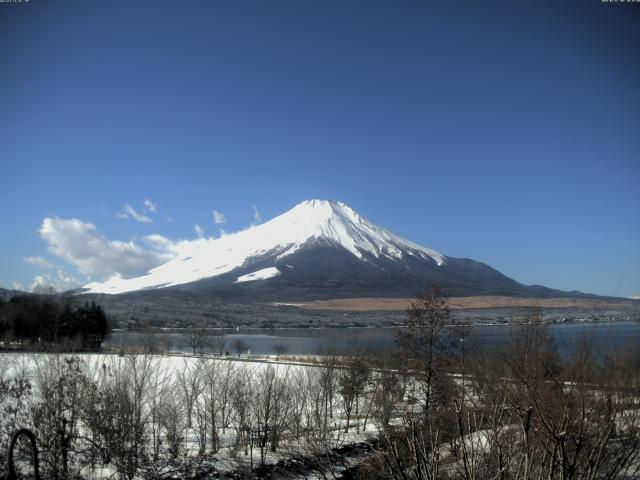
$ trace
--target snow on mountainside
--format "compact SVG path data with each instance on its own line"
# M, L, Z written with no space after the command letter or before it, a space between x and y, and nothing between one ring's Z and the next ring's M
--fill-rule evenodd
M273 256L274 260L269 267L237 276L234 283L242 283L279 277L280 272L274 263L298 252L305 246L317 243L340 247L362 262L370 262L372 258L400 262L410 259L433 262L437 266L443 266L448 260L443 255L402 238L360 216L344 203L334 201L310 200L301 203L285 213L263 224L215 239L203 239L183 244L179 254L172 260L151 270L144 275L129 279L113 277L104 282L96 282L86 285L83 293L102 293L113 294L175 286L220 276L250 264L257 259Z
M257 280L263 280L274 277L280 274L279 270L275 267L269 267L238 277L235 283L239 283Z

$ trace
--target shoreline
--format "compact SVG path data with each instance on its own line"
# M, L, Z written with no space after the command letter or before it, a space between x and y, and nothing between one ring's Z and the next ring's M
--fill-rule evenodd
M250 335L254 332L285 331L312 331L335 330L388 330L406 328L406 325L368 325L364 326L344 325L329 325L331 326L313 327L302 327L298 326L292 327L285 326L269 327L244 327L237 329L225 327L158 327L150 328L145 330L137 329L124 329L114 328L111 333L130 333L143 334L147 333L158 334L186 334L201 331L205 333L214 332L219 332L225 335L243 334ZM545 325L572 325L595 324L606 323L606 324L630 322L640 323L639 319L625 319L613 318L611 319L589 319L581 320L543 321ZM484 327L511 327L525 324L528 322L476 322L472 323L457 323L444 325L444 328L469 327L469 328Z

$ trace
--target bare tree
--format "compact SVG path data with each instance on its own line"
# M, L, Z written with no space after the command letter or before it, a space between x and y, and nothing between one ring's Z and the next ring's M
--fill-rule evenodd
M231 388L231 398L235 420L235 428L236 432L234 450L236 453L239 449L244 448L244 454L247 455L251 454L251 466L253 469L253 444L251 440L251 434L255 429L255 419L253 414L254 410L252 406L254 395L253 375L251 371L245 367L239 370L232 383Z
M93 403L91 414L87 419L86 425L90 429L96 445L101 446L103 461L111 461L121 479L132 480L147 461L146 449L147 423L147 404L148 400L147 389L155 367L153 357L145 355L127 355L128 356L113 359L103 368L102 382L90 397Z
M239 357L242 353L247 351L249 347L247 343L244 340L240 339L236 339L233 344L233 347Z
M438 393L435 382L437 357L442 350L442 341L449 318L449 310L446 299L441 288L434 284L427 284L424 290L411 304L407 311L407 321L405 327L397 330L396 341L405 353L405 357L412 365L418 377L416 385L423 387L418 396L414 396L413 400L422 403L424 412L428 413Z
M212 453L216 453L220 448L220 431L224 432L230 421L231 405L231 394L233 380L236 373L236 368L233 362L207 361L203 366L203 382L202 399L205 416L208 427L208 439Z
M307 416L310 408L309 399L309 390L308 377L304 369L296 369L291 372L289 376L290 388L292 390L291 399L291 407L289 411L289 417L288 424L292 434L295 439L299 439L308 426Z
M307 407L304 419L302 434L297 437L296 448L298 454L313 459L317 474L325 478L339 478L339 471L345 467L333 452L345 443L345 431L333 421L329 408L330 403L327 399L327 395L337 394L339 370L335 363L336 357L332 355L328 361L330 374L327 376L327 367L312 368L304 371L306 398ZM297 392L299 391L298 383L294 383ZM298 407L293 406L292 412ZM332 379L331 384L327 380Z
M177 384L172 387L162 392L162 397L160 401L159 416L164 441L169 459L175 461L180 455L183 449L186 429L185 414L183 408L184 404L179 394L180 388Z
M282 355L284 355L288 350L288 346L282 343L277 343L273 345L272 349L278 358Z
M197 373L197 378L192 379L193 384L191 390L195 392L195 396L192 410L192 414L195 421L192 423L193 431L195 434L199 445L198 455L203 456L206 450L207 443L210 427L209 403L210 399L207 395L207 367L216 362L211 360L199 359L197 361L198 365L196 369Z
M333 418L333 408L334 398L336 394L337 386L337 374L339 363L339 359L336 348L331 346L321 351L321 363L323 367L320 371L320 387L322 391L322 398L325 404L323 410L326 415L324 415L325 423L323 431L327 432L327 424L328 420Z
M11 435L20 427L30 424L31 419L30 404L33 398L33 392L31 378L32 372L24 363L21 358L13 358L0 354L0 447L1 451L7 451ZM5 474L4 469L7 462L0 462L0 478Z
M307 422L309 429L317 439L322 440L326 438L329 434L329 420L330 414L328 410L329 403L326 397L329 393L327 387L327 376L324 369L306 369L305 374L307 385L308 399L310 407Z
M71 474L69 455L75 451L80 418L82 387L85 382L85 364L80 358L71 356L53 355L48 355L40 358L36 366L36 385L40 394L40 401L35 402L33 406L33 423L38 437L43 446L42 451L42 462L47 474L55 478L61 477L65 478Z
M607 355L600 355L590 337L583 338L571 354L560 356L540 314L535 312L518 330L511 342L499 356L505 373L510 380L505 386L507 402L517 414L517 423L522 445L521 457L523 478L536 478L543 473L550 478L614 478L630 469L638 469L640 413L637 409L628 409L638 392L637 388L629 388L631 378L637 378L638 370L628 364L624 375L618 374L625 355L615 356L616 348L610 348Z
M380 371L374 376L375 380L375 384L371 395L371 399L374 419L380 429L384 429L388 427L395 407L395 401L398 397L399 383L398 374L390 367L389 363L386 362L381 364ZM385 354L382 358L388 358Z
M441 289L436 285L428 284L423 291L411 304L407 312L407 325L398 331L396 340L404 353L403 359L409 366L410 377L408 395L401 418L401 425L397 427L388 425L381 432L384 464L387 475L393 478L406 478L406 472L410 471L416 480L435 480L440 474L440 454L443 441L443 430L447 431L446 420L446 408L448 400L451 396L451 381L440 371L438 362L442 351L442 338L450 315L446 299Z
M159 362L154 360L150 369L148 387L148 421L147 426L150 438L150 445L153 459L156 463L160 457L162 441L163 429L165 423L165 405L168 392L176 389L173 377L174 372L161 368Z
M261 459L261 464L264 464L268 443L270 443L271 450L275 452L281 435L284 428L288 405L287 397L289 393L286 380L287 372L279 374L274 366L269 365L257 372L256 379L255 403L252 403L257 427L254 431L258 439Z
M210 342L212 351L216 354L221 356L224 354L226 341L224 335L220 334L222 335L217 335L210 337Z
M203 364L200 362L193 362L188 359L184 359L182 367L177 373L177 381L183 396L186 414L186 424L188 429L192 428L193 412L195 403L203 387L203 373L202 368Z
M192 351L193 355L199 354L203 354L207 349L210 345L209 338L204 328L197 328L193 329L186 334L184 336L187 344Z
M172 340L170 336L166 334L165 334L161 336L160 337L158 341L158 348L161 354L162 354L166 355L170 353L172 348Z

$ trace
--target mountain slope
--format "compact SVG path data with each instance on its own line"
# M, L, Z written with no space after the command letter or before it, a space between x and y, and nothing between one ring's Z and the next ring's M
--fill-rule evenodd
M395 296L412 295L428 280L444 285L450 295L484 295L557 296L564 293L542 287L527 287L507 277L483 263L472 260L449 257L400 237L360 216L345 204L333 201L310 200L301 203L285 213L263 224L216 239L204 239L185 243L174 259L151 270L145 275L128 279L114 277L105 282L87 284L83 293L99 293L116 294L146 290L174 290L222 296L247 296L273 300L331 298L354 296Z

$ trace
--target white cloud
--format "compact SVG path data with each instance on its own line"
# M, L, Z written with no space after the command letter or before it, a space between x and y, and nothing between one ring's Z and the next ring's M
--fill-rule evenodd
M37 275L39 276L35 276L33 281L31 285L31 289L33 290L33 288L37 286L41 286L45 284L46 282L44 276Z
M152 234L141 237L141 240L155 250L162 252L168 253L175 252L175 248L177 243L170 239L159 234Z
M23 286L20 282L16 281L13 281L12 286L14 290L23 290Z
M151 200L149 199L145 199L144 201L145 211L153 213L157 212L157 204Z
M258 209L255 205L252 205L253 211L253 217L256 222L261 223L262 221L261 215Z
M174 242L159 235L155 235L144 237L145 242L149 244L151 248L145 248L132 241L127 242L110 240L99 233L94 225L75 218L67 219L54 217L44 219L39 230L40 235L48 244L49 252L63 259L76 267L81 273L102 276L118 274L124 277L139 275L158 265L171 259L175 254L172 250Z
M25 261L38 266L51 269L51 273L41 273L31 286L51 285L60 291L71 289L86 283L85 279L90 275L97 282L113 276L127 278L143 275L153 268L173 259L180 255L186 255L204 242L213 241L213 235L209 238L205 237L205 228L198 224L194 225L193 230L198 238L187 240L174 240L159 234L152 234L133 238L127 241L112 240L104 236L93 223L74 218L47 217L43 220L38 232L46 243L48 252L54 256L67 262L75 268L75 273L70 275L61 270L56 270L55 260L48 260L43 257L25 257ZM219 223L226 220L221 212L212 210L213 219ZM258 210L254 205L254 219L261 220ZM220 237L228 234L224 229L219 228ZM84 279L79 280L73 276Z
M132 218L140 223L151 223L154 221L150 217L138 212L129 204L125 204L123 207L121 212L117 212L116 215L117 218L125 219Z
M55 288L51 285L49 283L45 277L38 275L40 276L35 276L33 281L30 286L30 290L34 293L43 294L50 294L55 293Z
M62 291L81 286L82 282L77 279L73 277L63 270L58 269L57 272L57 279L54 283L54 286L57 285L58 290Z
M53 267L52 263L46 259L40 256L27 256L29 257L24 257L24 261L29 264L49 269Z
M63 270L58 269L55 277L47 273L35 276L30 286L30 290L34 293L46 294L50 294L56 291L63 292L81 286L82 282L73 277Z
M213 218L213 223L216 224L223 224L227 222L223 213L216 210L212 210Z

